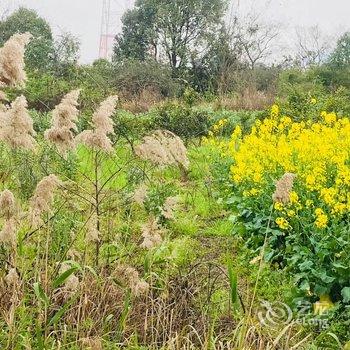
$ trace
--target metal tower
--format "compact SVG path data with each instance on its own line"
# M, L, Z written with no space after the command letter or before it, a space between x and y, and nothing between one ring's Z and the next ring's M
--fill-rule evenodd
M130 9L132 6L133 0L103 0L102 3L101 30L100 35L99 54L99 58L107 59L110 60L112 56L113 50L113 46L114 40L116 35L121 32L122 26L122 17L126 10Z

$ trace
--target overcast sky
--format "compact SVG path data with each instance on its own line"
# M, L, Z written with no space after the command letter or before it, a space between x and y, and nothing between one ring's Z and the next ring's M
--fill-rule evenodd
M331 36L350 30L350 0L237 0L233 0L233 13L238 12L242 15L250 12L261 13L261 17L267 21L278 22L283 26L282 35L282 41L285 46L291 45L291 39L295 34L295 27L310 27L318 24L322 31ZM99 40L101 24L102 0L0 0L0 17L3 17L3 9L12 10L21 5L34 9L51 23L55 35L68 30L80 39L82 44L81 57L81 62L90 62L98 57ZM132 5L133 0L112 0L112 10L113 18L120 18L122 13L127 7ZM118 27L115 21L113 26Z

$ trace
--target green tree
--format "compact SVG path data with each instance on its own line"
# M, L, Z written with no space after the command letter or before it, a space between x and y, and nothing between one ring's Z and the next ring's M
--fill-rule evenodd
M221 27L222 21L226 6L226 0L138 0L135 5L135 8L127 13L123 20L123 31L121 36L117 38L115 51L119 56L124 56L128 58L135 58L143 60L151 55L158 60L167 62L170 66L174 75L178 75L178 72L188 67L195 57L202 56L208 45L208 38Z
M116 36L114 51L114 60L117 61L121 59L134 59L144 61L151 55L151 50L156 48L156 32L154 26L157 9L154 7L149 5L146 1L138 0L132 10L128 10L124 15L122 20L123 24L122 33ZM156 51L154 51L154 56L156 56Z
M337 43L337 45L330 58L330 63L334 66L338 68L345 68L350 67L350 32L346 32L345 34L340 37Z
M68 32L63 32L58 38L55 42L55 60L62 64L74 64L78 61L80 52L80 43L79 39L75 37L75 36Z
M33 36L33 38L28 46L26 50L26 57L25 55L26 65L30 68L38 68L47 67L53 57L54 49L54 43L51 29L49 24L34 11L24 8L20 8L0 23L0 45L3 45L13 34L18 33L30 32Z

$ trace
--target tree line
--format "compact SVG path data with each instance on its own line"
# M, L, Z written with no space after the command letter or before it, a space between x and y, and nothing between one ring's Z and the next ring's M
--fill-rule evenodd
M83 69L90 71L96 81L97 76L106 77L102 86L124 91L126 95L140 94L144 89L151 89L163 96L174 96L189 86L200 93L223 94L235 93L251 87L259 91L275 90L281 75L292 72L287 78L294 80L296 72L300 81L307 71L312 78L330 88L341 86L350 87L349 77L350 65L350 32L345 33L337 39L335 45L316 27L297 30L296 48L293 55L284 55L277 63L273 58L277 50L275 46L281 30L279 24L269 23L259 16L251 14L243 18L234 15L228 20L228 4L226 0L136 0L134 7L126 12L122 19L122 32L116 36L115 41L112 62L97 60ZM71 79L78 69L80 42L70 33L63 33L54 39L49 23L32 10L21 8L0 21L0 46L16 32L31 32L34 38L29 45L26 54L27 69L38 74L50 74L58 77Z

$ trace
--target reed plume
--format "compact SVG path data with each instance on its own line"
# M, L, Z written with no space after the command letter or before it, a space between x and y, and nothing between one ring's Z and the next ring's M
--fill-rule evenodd
M156 130L150 135L143 138L143 142L135 148L136 155L145 160L149 160L155 164L163 166L164 165L177 165L182 167L187 170L189 166L189 160L187 154L187 150L182 140L178 136L171 132L166 130Z
M14 196L12 192L8 190L4 190L0 195L0 216L6 219L10 219L10 218L15 216L17 210Z
M9 147L14 148L21 148L31 150L35 148L36 143L33 137L36 134L33 127L33 122L27 110L27 102L25 96L20 96L11 104L11 108L2 113L2 117L0 120L0 140L6 143Z
M162 208L161 213L164 217L166 219L170 220L174 219L174 210L176 209L178 202L178 197L168 197L165 201L165 202Z
M120 278L122 283L127 285L130 288L132 295L137 297L147 293L149 289L149 285L145 280L141 279L138 272L135 268L129 266L121 265L120 265L116 267L115 272L115 273L119 279Z
M57 177L57 176L52 174L45 177L38 183L33 195L31 199L30 199L29 220L32 226L38 226L42 221L42 214L49 212L53 204L54 198L54 193L57 188L61 185L61 181Z
M147 199L148 193L148 188L146 184L142 183L134 192L132 198L134 202L140 205L143 205Z
M296 175L292 173L285 173L281 178L281 179L277 181L275 185L276 187L275 191L272 197L273 201L275 202L279 202L285 204L289 202L290 200L290 192L292 191Z
M15 245L17 238L17 226L16 221L13 217L9 219L5 220L2 228L0 232L0 243Z
M70 292L75 292L79 289L80 281L79 283L79 278L73 273L65 280L64 285L64 287L65 291ZM62 263L59 270L60 274L62 274L66 272L72 268L72 267L70 264L66 263Z
M18 213L16 204L14 196L11 191L5 189L0 195L0 215L4 220L3 226L0 232L0 243L10 244L13 245L16 243L17 235L16 236L17 230L17 222L16 218Z
M161 233L162 235L163 231L160 226L157 219L153 217L151 217L147 223L143 225L141 229L142 233L143 241L140 246L141 248L150 249L160 245L162 242L162 238Z
M18 286L20 282L20 279L18 274L16 270L16 268L13 268L9 269L8 273L5 277L4 279L7 284L7 285L12 286Z
M85 130L77 136L77 141L82 143L89 147L102 150L108 152L112 152L113 150L112 143L108 135L113 134L114 130L113 128L114 124L111 117L115 109L118 100L118 96L111 96L104 101L103 101L97 111L93 114L92 121L92 130Z
M2 91L0 89L0 103L2 101L6 101L7 99L7 98L6 94Z
M11 37L4 45L0 50L0 81L3 85L12 86L17 86L15 85L23 86L26 79L26 75L24 69L25 65L24 60L25 47L29 42L32 36L30 33L26 33L22 34L16 34Z
M87 226L87 230L86 241L89 242L99 242L100 240L101 233L100 232L97 228L98 227L97 222L98 222L98 218L96 213L94 213L90 219Z
M45 133L45 138L54 144L62 155L64 155L70 150L74 150L75 146L74 137L75 139L74 130L76 133L77 129L76 123L77 121L79 112L77 108L78 104L78 99L80 94L80 90L74 90L69 93L65 95L60 104L56 106L52 113L52 123L50 128Z

